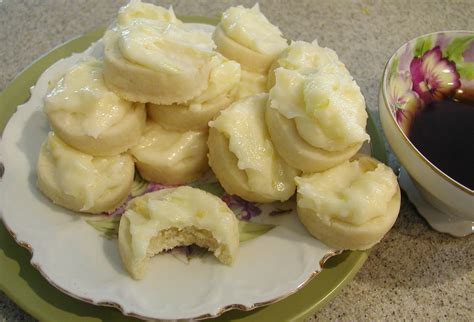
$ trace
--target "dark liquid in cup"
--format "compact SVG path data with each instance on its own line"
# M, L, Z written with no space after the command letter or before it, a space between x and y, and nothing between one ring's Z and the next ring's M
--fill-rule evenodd
M448 99L432 102L423 108L419 114L415 116L410 133L410 140L424 156L446 174L458 182L472 190L474 187L474 101L463 101Z

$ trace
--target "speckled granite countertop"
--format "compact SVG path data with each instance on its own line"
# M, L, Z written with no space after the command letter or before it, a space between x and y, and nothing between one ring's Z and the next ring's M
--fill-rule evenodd
M337 297L310 320L438 320L474 321L474 236L458 239L433 231L404 197L400 215L393 229L372 251L368 260L355 278ZM311 41L316 37L321 44L335 49L361 87L370 110L376 111L379 82L385 62L402 43L418 35L440 30L474 29L474 4L473 0L439 1L422 0L414 1L403 0L385 1L350 0L330 1L260 1L262 10L272 22L276 23L288 38ZM4 89L15 76L37 58L67 40L109 23L123 1L64 0L26 1L0 0L0 90ZM173 4L176 12L182 15L216 15L229 6L238 3L250 6L255 1L159 1L163 5ZM0 292L0 321L34 320ZM392 166L396 166L396 160L391 156Z

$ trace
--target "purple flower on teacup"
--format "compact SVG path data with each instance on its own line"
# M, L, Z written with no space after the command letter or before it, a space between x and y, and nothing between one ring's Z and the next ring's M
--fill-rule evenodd
M471 41L469 45L465 51L464 51L462 55L464 59L464 62L474 62L474 41Z
M444 48L447 46L448 46L452 39L444 33L440 33L435 36L436 38L436 40L433 47L439 46L440 48Z
M412 91L412 82L408 73L398 73L393 75L390 80L389 93L389 101L397 122L405 134L408 135L413 119L417 111L420 107L421 103L416 93Z
M442 52L439 46L437 46L425 52L422 57L415 57L410 64L410 70L412 77L413 89L423 101L426 104L435 99L440 99L452 95L460 86L460 75L456 70L456 66L454 62L442 57Z

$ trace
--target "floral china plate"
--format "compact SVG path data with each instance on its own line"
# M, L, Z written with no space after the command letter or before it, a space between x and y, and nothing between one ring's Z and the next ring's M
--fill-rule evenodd
M41 76L31 92L31 97L28 102L20 106L7 125L3 135L2 156L5 171L0 187L2 193L0 203L6 227L15 234L17 242L27 245L33 253L32 262L52 284L72 296L97 304L111 304L120 308L124 314L136 316L145 319L175 319L213 317L233 307L249 309L281 299L294 292L320 271L323 261L339 252L328 247L309 235L296 217L294 201L264 205L250 203L234 196L227 195L212 176L206 176L190 184L218 195L232 208L240 220L241 247L236 262L230 267L219 264L213 257L193 248L180 249L154 258L150 264L149 272L143 280L137 281L131 279L122 266L116 240L117 228L122 209L102 216L82 216L54 205L37 191L36 185L35 166L40 146L45 139L49 130L47 120L41 109L42 100L51 84L58 80L65 71L86 56L101 56L103 48L100 40L84 52L59 61L53 65ZM148 183L137 177L131 197L168 187L160 184ZM194 25L199 28L212 32L212 27L208 25Z
M35 166L40 146L46 137L49 127L45 116L42 112L42 99L51 83L58 79L64 71L87 55L100 56L103 49L100 40L84 52L59 60L43 73L31 91L30 99L18 108L8 123L3 133L0 157L6 170L0 183L0 208L5 226L19 244L29 249L32 254L31 263L51 284L68 295L89 303L117 307L123 314L144 319L182 319L215 317L232 308L248 310L281 300L301 288L320 272L325 260L341 252L325 245L309 235L296 216L294 199L284 203L256 204L247 202L237 197L226 194L212 175L207 175L190 184L221 197L232 209L240 221L241 245L237 259L232 267L221 265L211 256L201 250L192 247L179 249L157 256L152 260L146 277L140 281L133 280L123 268L118 251L116 237L118 222L122 209L99 216L82 216L54 205L36 189ZM136 176L131 198L167 186L147 182ZM202 24L191 24L196 28L212 32L213 26Z

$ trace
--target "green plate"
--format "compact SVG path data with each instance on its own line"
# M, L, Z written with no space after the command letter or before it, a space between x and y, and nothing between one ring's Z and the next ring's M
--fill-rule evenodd
M68 296L51 286L30 263L31 255L27 250L18 246L0 222L0 288L23 309L36 318L43 321L136 321L135 318L124 316L115 308L91 305ZM314 313L335 296L354 276L364 263L369 253L368 251L346 251L327 261L322 271L299 291L283 300L271 305L246 312L235 310L225 313L214 321L290 321L301 320ZM2 133L6 124L18 105L24 103L29 97L29 88L35 84L38 78L47 68L58 60L68 56L75 52L82 52L94 41L98 40L102 35L105 29L100 29L72 40L54 49L36 61L19 74L4 91L0 93L0 129ZM384 147L370 114L367 129L371 137L371 143L372 155L383 162L387 161ZM216 19L199 17L181 17L183 21L216 24Z

